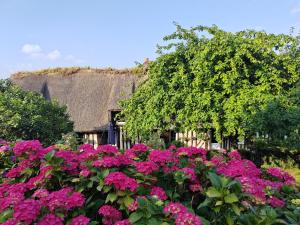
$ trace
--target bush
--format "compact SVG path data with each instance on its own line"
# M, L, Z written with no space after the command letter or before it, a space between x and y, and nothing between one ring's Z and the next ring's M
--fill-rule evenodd
M12 141L19 139L27 140L28 139L38 139L43 140L43 143L48 145L53 144L62 138L62 134L63 134L73 131L73 123L69 119L66 107L62 107L56 101L48 101L39 94L37 93L24 91L19 87L6 80L0 80L0 137Z
M1 142L1 160L8 163L1 171L3 178L0 185L0 223L7 225L12 224L68 224L72 225L97 224L114 224L118 225L133 224L167 225L172 224L216 224L300 224L300 198L299 189L292 176L278 168L259 169L250 160L243 160L237 151L214 154L210 157L204 149L189 147L176 148L172 146L165 150L154 150L142 144L137 144L122 153L115 146L105 145L94 149L91 145L85 144L74 150L66 146L62 149L57 146L43 147L39 141L23 141L12 144Z

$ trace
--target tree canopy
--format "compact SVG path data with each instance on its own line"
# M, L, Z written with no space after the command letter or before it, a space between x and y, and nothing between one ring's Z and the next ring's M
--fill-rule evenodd
M130 136L146 136L155 130L161 132L172 129L177 131L190 130L201 132L212 129L216 131L217 139L220 140L224 137L247 135L251 129L251 124L257 113L266 108L268 104L279 96L283 96L299 82L300 65L299 38L284 34L276 35L267 33L263 31L248 30L237 32L227 32L215 26L210 27L200 26L189 29L185 29L176 24L177 30L163 40L170 42L166 45L157 47L159 55L156 60L150 63L146 81L137 90L130 99L122 102L123 110L123 115L126 121L125 127Z
M13 84L8 80L0 80L0 138L12 141L19 139L37 139L42 140L44 144L52 144L61 139L62 134L67 133L73 130L73 122L70 121L65 107L60 106L56 101L50 102L43 98L40 94L32 92L26 92L19 87Z

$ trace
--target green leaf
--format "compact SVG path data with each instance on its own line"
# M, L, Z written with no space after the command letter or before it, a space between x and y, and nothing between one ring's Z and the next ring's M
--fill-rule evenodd
M87 185L88 188L92 188L93 186L93 181L90 181Z
M55 150L51 150L53 151L48 152L44 157L46 161L51 161L51 160L54 156L56 151Z
M103 187L104 186L99 185L95 188L99 191L101 191Z
M217 201L215 205L215 206L219 206L223 204L223 201Z
M123 198L123 202L126 207L130 206L134 201L134 199L129 196L127 196Z
M211 181L212 185L218 188L221 188L222 186L222 182L219 176L216 174L212 172L209 172L208 175L209 180Z
M134 224L136 222L140 220L143 216L143 214L139 212L135 212L131 214L130 214L129 218L130 222Z
M226 221L228 225L234 225L234 222L233 218L229 215L227 216L226 217Z
M225 203L231 203L238 202L239 201L237 195L236 197L235 193L231 193L231 194L225 196L224 199Z
M208 206L211 202L211 199L207 198L206 198L203 202L198 205L197 209L201 209L200 208Z
M137 198L138 203L139 207L143 208L147 206L147 201L145 199L141 198Z
M114 203L113 202L117 199L117 197L116 193L109 193L106 198L106 199L105 203L110 202Z
M148 219L147 225L161 225L162 221L157 218L152 217L149 221Z
M242 209L237 206L238 205L232 204L231 206L232 208L235 213L235 214L240 215L241 210Z
M8 219L12 217L13 211L12 209L8 209L6 210L0 214L0 223L2 223L6 221Z
M206 195L211 198L220 197L222 196L222 193L217 190L216 188L212 187L211 187L207 190Z

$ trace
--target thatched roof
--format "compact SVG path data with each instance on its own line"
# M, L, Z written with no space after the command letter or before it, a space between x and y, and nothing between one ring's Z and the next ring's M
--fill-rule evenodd
M120 107L118 103L120 99L128 98L134 90L139 75L132 70L126 69L122 70L108 69L73 68L57 68L33 72L24 72L15 74L11 76L11 80L16 84L20 86L25 90L34 91L42 94L47 99L51 100L56 99L62 105L66 105L70 114L71 118L74 122L76 132L90 132L98 130L106 130L109 121L108 112L110 110L119 110Z

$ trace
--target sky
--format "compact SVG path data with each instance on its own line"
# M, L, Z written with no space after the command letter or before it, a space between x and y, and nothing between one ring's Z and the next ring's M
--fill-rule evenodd
M270 33L289 33L291 27L295 27L295 32L300 32L300 0L168 0L86 0L0 0L0 78L7 78L13 73L19 71L27 71L52 67L81 66L122 68L134 66L136 61L142 63L146 57L153 61L156 56L156 45L163 43L161 38L175 31L174 21L186 28L199 25L209 26L214 24L227 31L238 31L246 29L264 30Z

